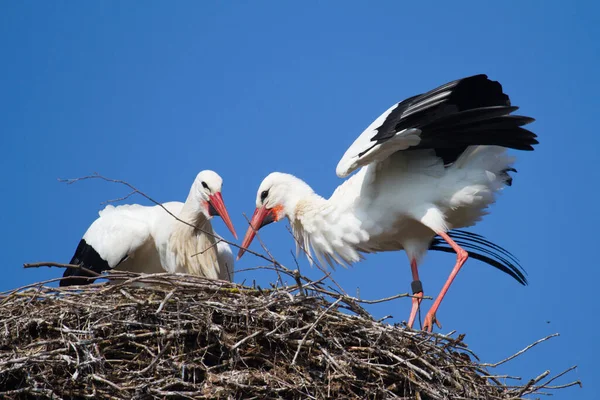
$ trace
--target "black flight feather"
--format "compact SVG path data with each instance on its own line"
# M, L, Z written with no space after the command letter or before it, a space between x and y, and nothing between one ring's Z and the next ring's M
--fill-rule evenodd
M103 259L98 252L83 239L81 239L69 264L78 265L99 274L106 270L110 269L108 262ZM83 285L92 283L93 279L79 278L76 277L93 277L94 275L80 269L68 268L64 271L63 277L68 279L64 279L59 282L59 286Z
M531 117L510 115L519 108L512 106L508 95L504 94L500 82L489 80L486 75L476 75L448 83L424 94L414 96L403 101L390 113L372 138L373 146L383 143L402 131L408 129L419 129L421 140L420 144L409 149L434 149L445 165L452 164L470 145L494 145L521 150L533 150L533 145L537 144L536 135L521 127L534 121Z

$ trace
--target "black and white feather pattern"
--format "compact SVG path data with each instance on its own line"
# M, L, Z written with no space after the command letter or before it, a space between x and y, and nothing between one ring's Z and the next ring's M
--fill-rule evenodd
M356 140L345 153L338 165L336 172L341 177L345 177L358 168L372 162L381 161L398 151L404 150L433 149L446 165L453 163L470 145L492 145L521 150L533 150L533 145L537 144L536 135L522 126L534 122L533 118L511 114L519 108L511 104L509 96L504 93L499 82L489 80L485 74L465 78L448 83L426 93L411 97L391 107L370 125Z

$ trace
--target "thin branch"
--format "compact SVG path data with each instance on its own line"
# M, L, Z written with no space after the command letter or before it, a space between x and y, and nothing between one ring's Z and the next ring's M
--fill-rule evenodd
M517 394L517 397L520 397L527 392L528 392L531 387L535 385L535 384L549 375L550 371L547 370L535 378L532 379L522 388L520 390Z
M205 252L218 245L222 240L223 239L218 239L220 240L214 241L216 242L212 244L203 250L199 252L192 255L192 257L204 254Z
M80 270L86 273L92 276L69 276L61 278L65 280L74 279L85 279L94 280L103 275L77 264L68 264L52 262L38 262L36 263L27 263L23 264L23 268L27 269L28 268L51 267L65 268L72 269Z
M259 330L247 336L242 339L236 343L232 346L231 351L233 351L235 350L244 343L249 340L265 332L263 331L265 330Z
M481 364L481 366L486 367L490 367L494 368L511 360L524 353L530 349L541 343L554 337L560 336L559 335L559 333L555 333L540 339L514 354L498 362L493 364L485 363Z
M79 265L75 264L70 264L51 262L38 262L34 263L24 263L23 266L25 268L51 267L69 268L74 269L81 269L83 268Z
M135 194L140 192L138 190L134 190L125 196L118 198L104 201L99 204L103 205L118 202L123 201L129 198Z

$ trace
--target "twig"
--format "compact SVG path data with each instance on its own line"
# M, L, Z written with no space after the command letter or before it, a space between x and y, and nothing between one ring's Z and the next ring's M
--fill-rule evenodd
M118 198L104 201L100 203L101 205L113 203L123 201L127 199L133 195L140 192L138 190L134 190L125 196Z
M296 280L297 286L299 291L302 296L305 296L306 294L302 286L302 283L300 278L300 274L299 270L294 270L293 273L294 279Z
M194 254L192 254L192 257L204 254L205 252L209 250L215 246L216 246L221 242L223 241L220 237L217 241L206 248L202 250L201 251Z
M485 363L481 364L481 366L486 367L490 367L494 368L511 360L524 353L538 344L543 342L554 337L560 336L559 335L559 333L555 333L540 339L514 354L496 363L491 364L489 363Z
M158 361L170 348L171 347L171 343L170 341L165 345L164 345L160 352L156 356L149 365L140 371L139 370L138 374L142 375L149 371Z
M239 347L241 345L247 341L265 332L263 331L265 330L260 330L255 332L250 335L245 337L236 343L232 346L231 351L233 351Z
M80 270L91 275L92 276L71 276L60 278L65 280L76 279L83 279L94 280L103 275L77 264L67 264L51 262L38 262L36 263L27 263L23 264L23 268L27 269L28 268L51 267L67 268L72 269Z
M174 294L176 290L177 289L173 289L167 294L155 312L155 314L159 314L162 310L163 308L169 300Z
M329 306L326 310L321 313L315 321L310 327L304 336L299 344L295 354L292 360L291 365L294 365L295 363L302 346L303 346L308 336L316 326L323 317L334 307L341 301L341 298L339 298Z
M67 264L52 262L38 262L34 263L27 263L23 264L24 269L25 268L29 268L48 267L53 267L68 268L77 269L81 269L83 268L79 265L73 264Z
M535 378L531 379L517 394L517 397L521 397L524 393L528 392L531 387L536 383L543 379L547 376L549 375L550 371L547 370Z
M582 385L580 381L579 380L569 383L565 385L561 385L556 387L552 387L551 388L550 383L563 376L569 372L577 368L575 367L577 366L573 366L556 375L552 377L546 382L542 384L538 387L538 389L553 388L551 389L573 386L578 384L580 386Z
M92 374L91 377L95 380L102 383L106 384L117 390L121 392L125 390L125 389L106 379L96 374Z

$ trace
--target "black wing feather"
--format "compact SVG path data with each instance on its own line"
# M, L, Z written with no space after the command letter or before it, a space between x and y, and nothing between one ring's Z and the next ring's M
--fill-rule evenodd
M421 143L410 149L434 149L446 165L453 163L470 145L494 145L521 150L533 150L533 146L538 143L535 134L521 127L534 121L531 117L509 115L519 108L512 106L508 95L504 94L500 82L490 80L482 74L453 81L424 94L414 96L403 101L391 112L372 138L373 146L383 143L402 131L408 129L420 129Z
M81 239L69 264L78 265L99 274L106 270L110 269L108 262L104 260L96 250L83 239ZM92 283L94 279L86 279L89 277L94 277L94 275L80 269L68 268L64 271L63 278L70 278L59 281L59 286L83 285Z

